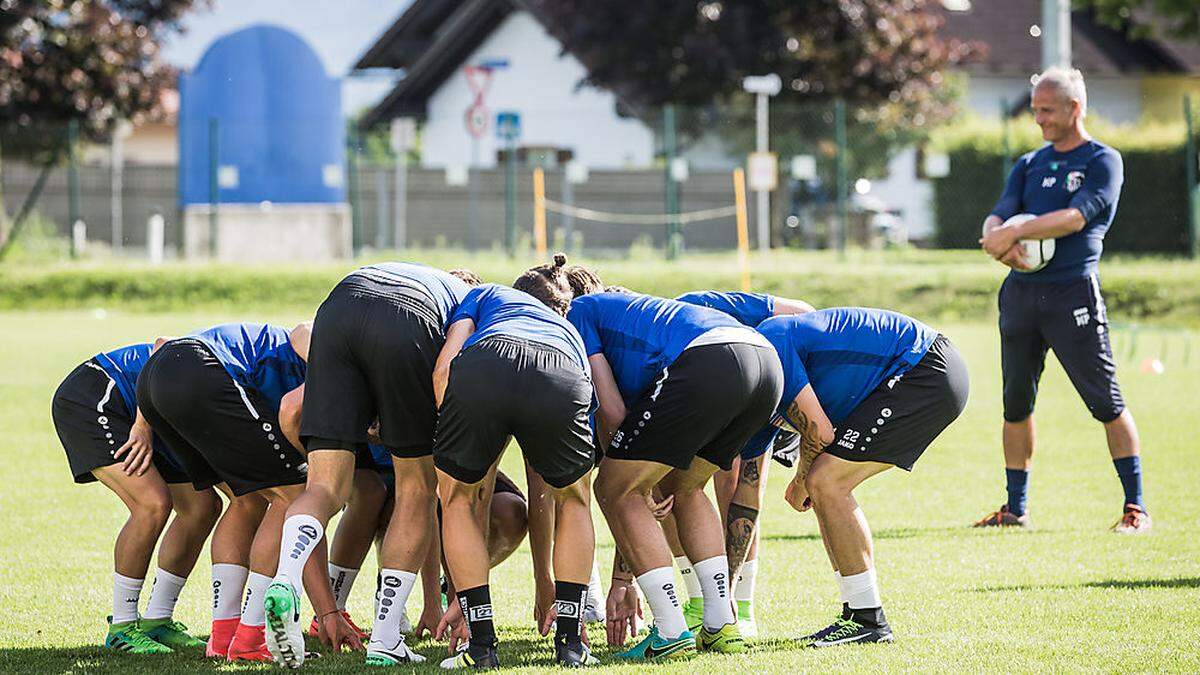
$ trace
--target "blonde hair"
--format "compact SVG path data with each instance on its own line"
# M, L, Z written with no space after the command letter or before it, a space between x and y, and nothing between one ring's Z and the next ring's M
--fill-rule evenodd
M1042 73L1034 76L1032 80L1032 91L1042 86L1050 87L1059 92L1067 101L1079 101L1081 118L1086 117L1087 111L1087 93L1082 72L1077 69L1058 67L1051 67Z

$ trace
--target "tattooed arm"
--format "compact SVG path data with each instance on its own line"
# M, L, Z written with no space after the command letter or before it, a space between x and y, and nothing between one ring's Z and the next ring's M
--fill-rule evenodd
M765 482L766 464L767 453L753 459L743 459L740 464L738 480L726 516L726 548L730 579L736 580L754 539Z
M785 497L795 510L804 511L811 506L804 482L812 463L834 440L834 429L816 396L810 383L804 387L789 406L786 415L789 422L798 432L800 443L796 474L788 488Z

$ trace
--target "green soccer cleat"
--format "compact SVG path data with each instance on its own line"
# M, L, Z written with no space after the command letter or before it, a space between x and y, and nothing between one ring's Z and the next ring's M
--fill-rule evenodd
M162 654L174 652L171 648L156 641L145 634L138 626L138 621L133 621L112 625L112 617L108 616L107 620L109 624L109 629L102 646L107 649L134 654Z
M686 624L690 632L695 633L699 631L702 626L703 620L703 598L690 598L684 606L683 611Z
M759 632L753 610L752 602L739 600L737 603L737 626L744 639L755 639L759 637Z
M291 668L298 668L303 665L306 656L303 630L300 620L300 600L294 588L289 583L272 582L263 594L266 624L265 636L268 649L278 664Z
M206 647L206 642L199 639L189 634L185 625L170 618L151 620L141 619L137 625L148 637L161 644L174 649L197 649Z
M718 631L711 631L703 626L696 639L698 650L729 654L737 654L746 652L746 645L736 623L723 625Z
M657 627L653 627L648 636L629 650L617 654L616 658L628 661L660 661L672 659L686 658L696 653L696 639L690 631L685 631L679 636L675 638L664 638L660 635Z

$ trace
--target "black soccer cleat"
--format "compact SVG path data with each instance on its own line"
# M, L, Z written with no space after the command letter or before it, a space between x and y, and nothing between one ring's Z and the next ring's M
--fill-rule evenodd
M567 668L576 668L599 665L599 660L591 654L589 647L583 643L578 637L569 640L564 637L555 638L556 661L557 665Z
M842 644L863 643L891 643L894 639L890 626L885 622L877 625L859 621L854 618L849 618L838 620L830 626L814 634L814 639L806 645L813 648L824 648Z

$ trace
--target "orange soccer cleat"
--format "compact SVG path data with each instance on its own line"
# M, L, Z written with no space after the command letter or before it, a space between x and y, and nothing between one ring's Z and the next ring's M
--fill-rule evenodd
M228 650L228 658L230 662L239 661L274 662L274 657L270 654L265 641L265 626L249 626L239 623Z
M1027 512L1019 517L1010 512L1007 505L1002 505L998 510L979 520L974 523L972 527L1027 527L1029 524L1029 516Z
M212 622L210 637L207 642L205 653L206 657L227 658L230 644L241 621L236 617L225 619L217 619Z

